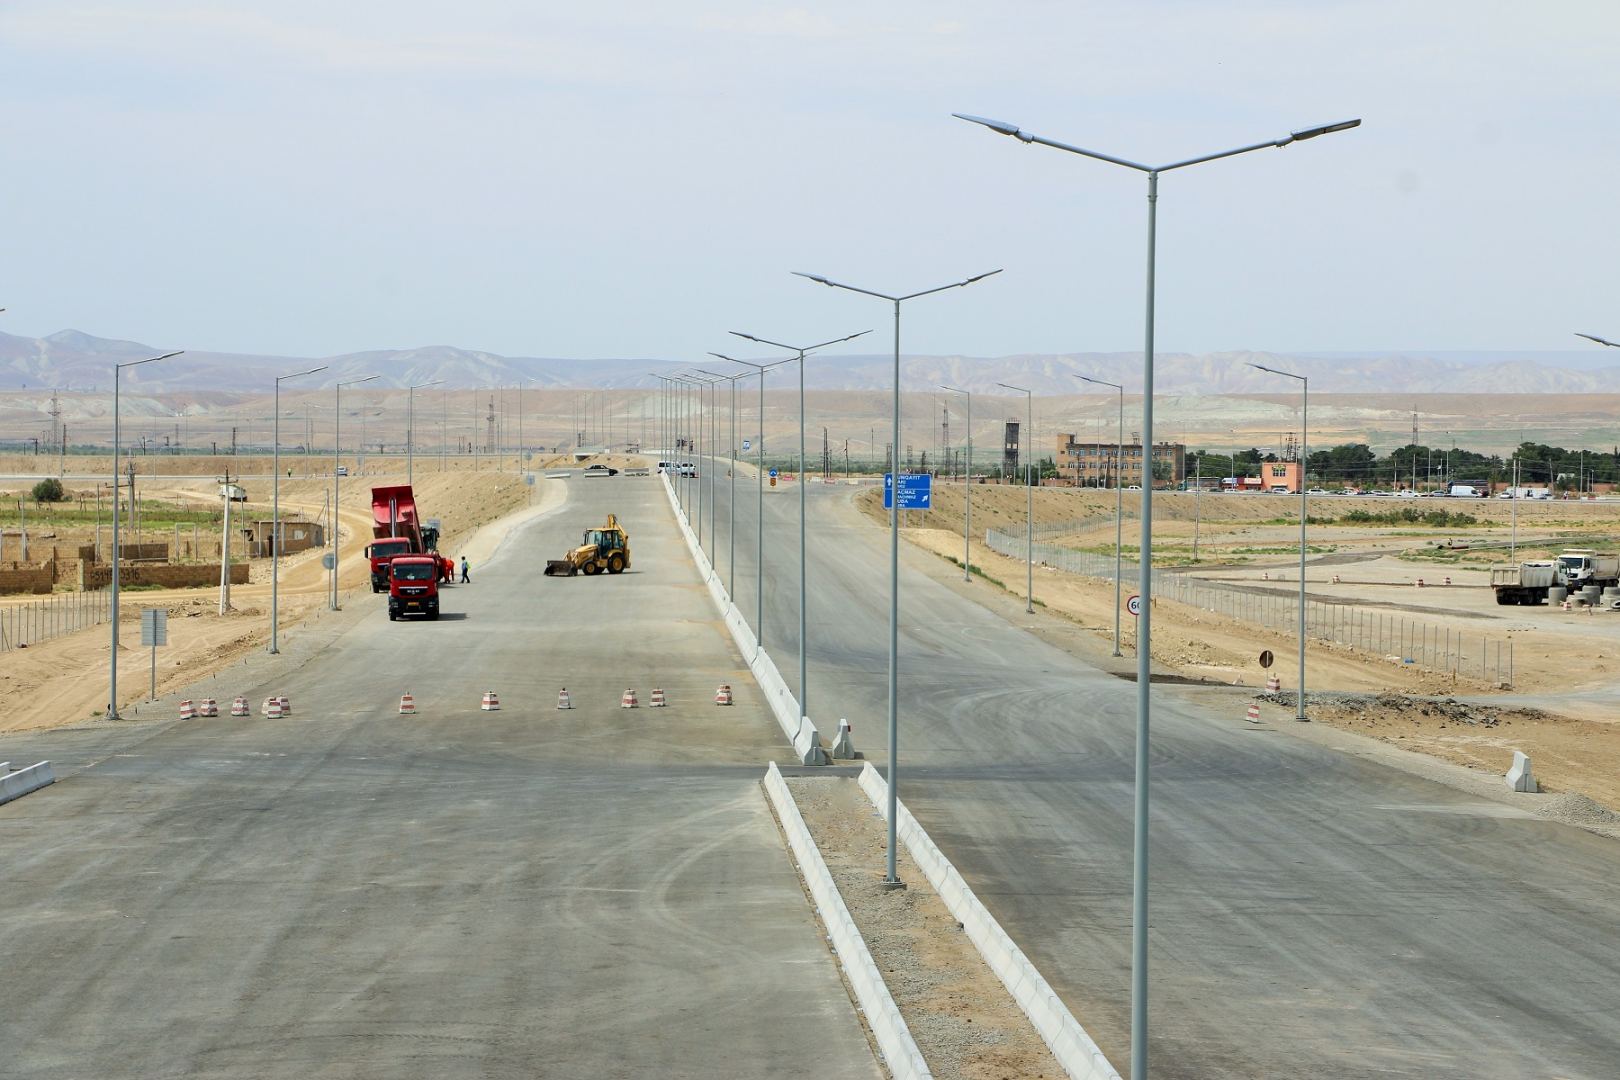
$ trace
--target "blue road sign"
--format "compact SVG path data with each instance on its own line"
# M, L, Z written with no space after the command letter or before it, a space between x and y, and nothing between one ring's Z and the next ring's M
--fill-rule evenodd
M931 474L901 474L899 481L899 508L903 510L931 510ZM890 509L894 504L893 485L893 474L886 474L884 480L884 509Z
M778 477L778 470L775 468L771 468L768 472L769 477L774 479Z
M742 448L745 452L751 448L751 441L746 439L742 440Z

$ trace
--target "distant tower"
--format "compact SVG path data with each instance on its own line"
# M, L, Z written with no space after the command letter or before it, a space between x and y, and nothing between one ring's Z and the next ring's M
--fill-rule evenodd
M48 412L50 419L49 445L53 448L61 449L62 445L62 430L61 418L62 412L58 392L53 389Z
M486 452L493 453L495 449L495 427L496 417L493 396L490 395L486 420L487 433L486 438Z
M948 404L943 406L942 433L942 445L948 455L950 450L949 421L949 411Z

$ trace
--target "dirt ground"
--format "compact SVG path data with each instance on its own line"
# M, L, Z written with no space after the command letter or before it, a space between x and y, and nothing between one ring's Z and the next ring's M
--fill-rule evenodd
M139 610L160 606L170 611L169 644L158 652L157 687L159 695L222 669L251 650L266 648L268 640L269 560L257 560L248 586L232 586L230 613L218 614L218 587L124 592L121 604L120 711L144 701L150 689L149 651L138 647ZM109 630L103 625L6 653L0 672L0 731L52 727L102 716L106 708ZM441 550L455 558L467 552L475 570L522 511L562 497L564 481L539 478L532 489L514 472L469 471L416 471L414 487L424 515L442 520ZM339 596L341 605L373 603L363 548L371 537L370 488L373 482L403 483L403 476L369 476L347 479L342 486ZM322 566L320 549L286 556L279 571L278 604L282 639L297 633L300 624L329 612L330 578ZM330 479L292 479L281 482L281 506L316 515L330 491ZM153 478L153 490L206 498L210 483ZM252 504L269 502L270 477L250 474L243 483ZM9 597L0 602L27 603L29 597Z
M830 777L788 777L787 785L913 1037L935 1076L982 1080L1062 1078L1066 1073L905 851L898 852L897 873L908 886L901 891L881 888L886 855L886 829L854 778Z
M1517 748L1531 755L1537 775L1550 790L1577 792L1620 811L1620 697L1606 692L1620 680L1620 612L1567 613L1554 608L1497 607L1484 569L1451 570L1454 584L1416 588L1411 564L1375 551L1368 559L1340 565L1308 563L1307 584L1310 596L1397 607L1475 634L1510 635L1514 643L1514 685L1510 694L1476 676L1436 672L1314 639L1307 644L1307 662L1315 691L1380 695L1373 706L1361 702L1309 710L1314 719L1475 769L1502 775ZM1159 597L1154 602L1154 662L1169 673L1194 680L1261 688L1267 673L1257 664L1260 650L1272 650L1284 691L1292 690L1296 637ZM1036 605L1089 631L1106 662L1114 631L1113 582L1036 567ZM959 567L963 549L960 493L935 490L934 509L902 534L915 545ZM1259 523L1297 510L1297 500L1259 496L1211 496L1202 501L1203 525L1233 532L1277 527ZM1542 529L1576 529L1597 540L1612 537L1620 519L1620 503L1553 503L1535 505ZM1289 592L1297 589L1297 563L1290 553L1239 566L1217 565L1201 575ZM973 534L982 538L983 528L1025 521L1025 490L973 488ZM1113 514L1112 493L1037 491L1037 520L1070 521L1096 509ZM1024 597L1024 560L998 554L975 538L971 558L976 571L1011 597ZM1437 707L1424 712L1422 698L1489 695L1523 702L1527 708L1492 710L1500 722L1471 724ZM1191 495L1156 496L1155 538L1179 544L1190 535ZM1390 530L1371 529L1373 542L1398 549L1431 541L1427 535L1389 537ZM1512 511L1503 501L1469 500L1467 510L1494 521ZM879 493L863 491L856 503L871 521L884 521ZM1134 656L1135 621L1127 614L1121 620L1122 651ZM1084 537L1112 548L1112 521ZM1394 499L1353 500L1387 509ZM1529 513L1518 522L1524 537ZM1124 543L1134 542L1128 521ZM1136 591L1127 577L1123 593Z

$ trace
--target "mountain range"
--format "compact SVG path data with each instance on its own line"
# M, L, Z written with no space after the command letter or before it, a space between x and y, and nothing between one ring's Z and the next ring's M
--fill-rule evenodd
M1265 352L1164 353L1156 356L1155 389L1159 394L1291 395L1293 382L1251 367L1260 364L1306 375L1317 393L1507 393L1566 394L1605 393L1620 389L1620 366L1603 366L1601 349L1578 352L1510 353L1415 352L1282 354ZM435 381L450 389L526 385L543 388L650 388L658 384L653 372L669 374L699 366L715 369L721 363L706 357L692 365L659 358L572 359L510 356L449 346L364 351L318 358L198 351L125 372L124 386L145 393L266 391L272 374L325 364L327 370L298 384L304 390L378 374L376 386L398 388ZM1140 386L1140 352L1078 353L993 356L902 356L902 380L906 389L928 391L942 383L983 394L1007 393L996 384L1011 383L1044 395L1069 395L1097 389L1074 378L1081 374L1123 384L1128 394ZM0 334L0 391L49 388L86 392L111 391L112 365L156 355L170 349L65 330L38 338ZM892 386L892 355L815 355L806 366L806 386L824 390L877 391Z

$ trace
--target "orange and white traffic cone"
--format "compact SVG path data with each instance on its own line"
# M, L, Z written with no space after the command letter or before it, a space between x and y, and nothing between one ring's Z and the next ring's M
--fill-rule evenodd
M621 708L629 709L637 707L639 705L635 689L626 689L621 698Z
M1246 719L1252 723L1260 723L1260 709L1257 703L1251 703L1247 709Z
M401 696L398 709L399 715L416 715L416 706L413 695L407 692Z
M193 702L189 699L179 702L179 718L183 720L195 718L198 714Z
M733 699L731 687L727 684L722 684L717 690L715 696L715 705L728 706L733 705Z
M199 715L205 717L218 717L219 713L216 700L212 698L202 699L199 711Z
M281 716L290 716L292 711L289 698L284 694L278 696L278 702L280 706Z
M250 707L246 698L238 695L234 700L230 709L230 715L234 717L246 717L251 715Z
M1267 676L1266 687L1267 692L1275 693L1280 691L1280 678L1275 673Z
M560 688L558 696L557 710L567 710L572 708L569 692L564 688Z
M264 715L268 718L281 718L285 715L279 698L272 697L266 699L263 707Z
M663 689L655 687L651 693L651 698L649 702L649 707L665 707L666 703Z
M480 709L483 711L498 711L500 707L497 695L492 689L483 693Z

